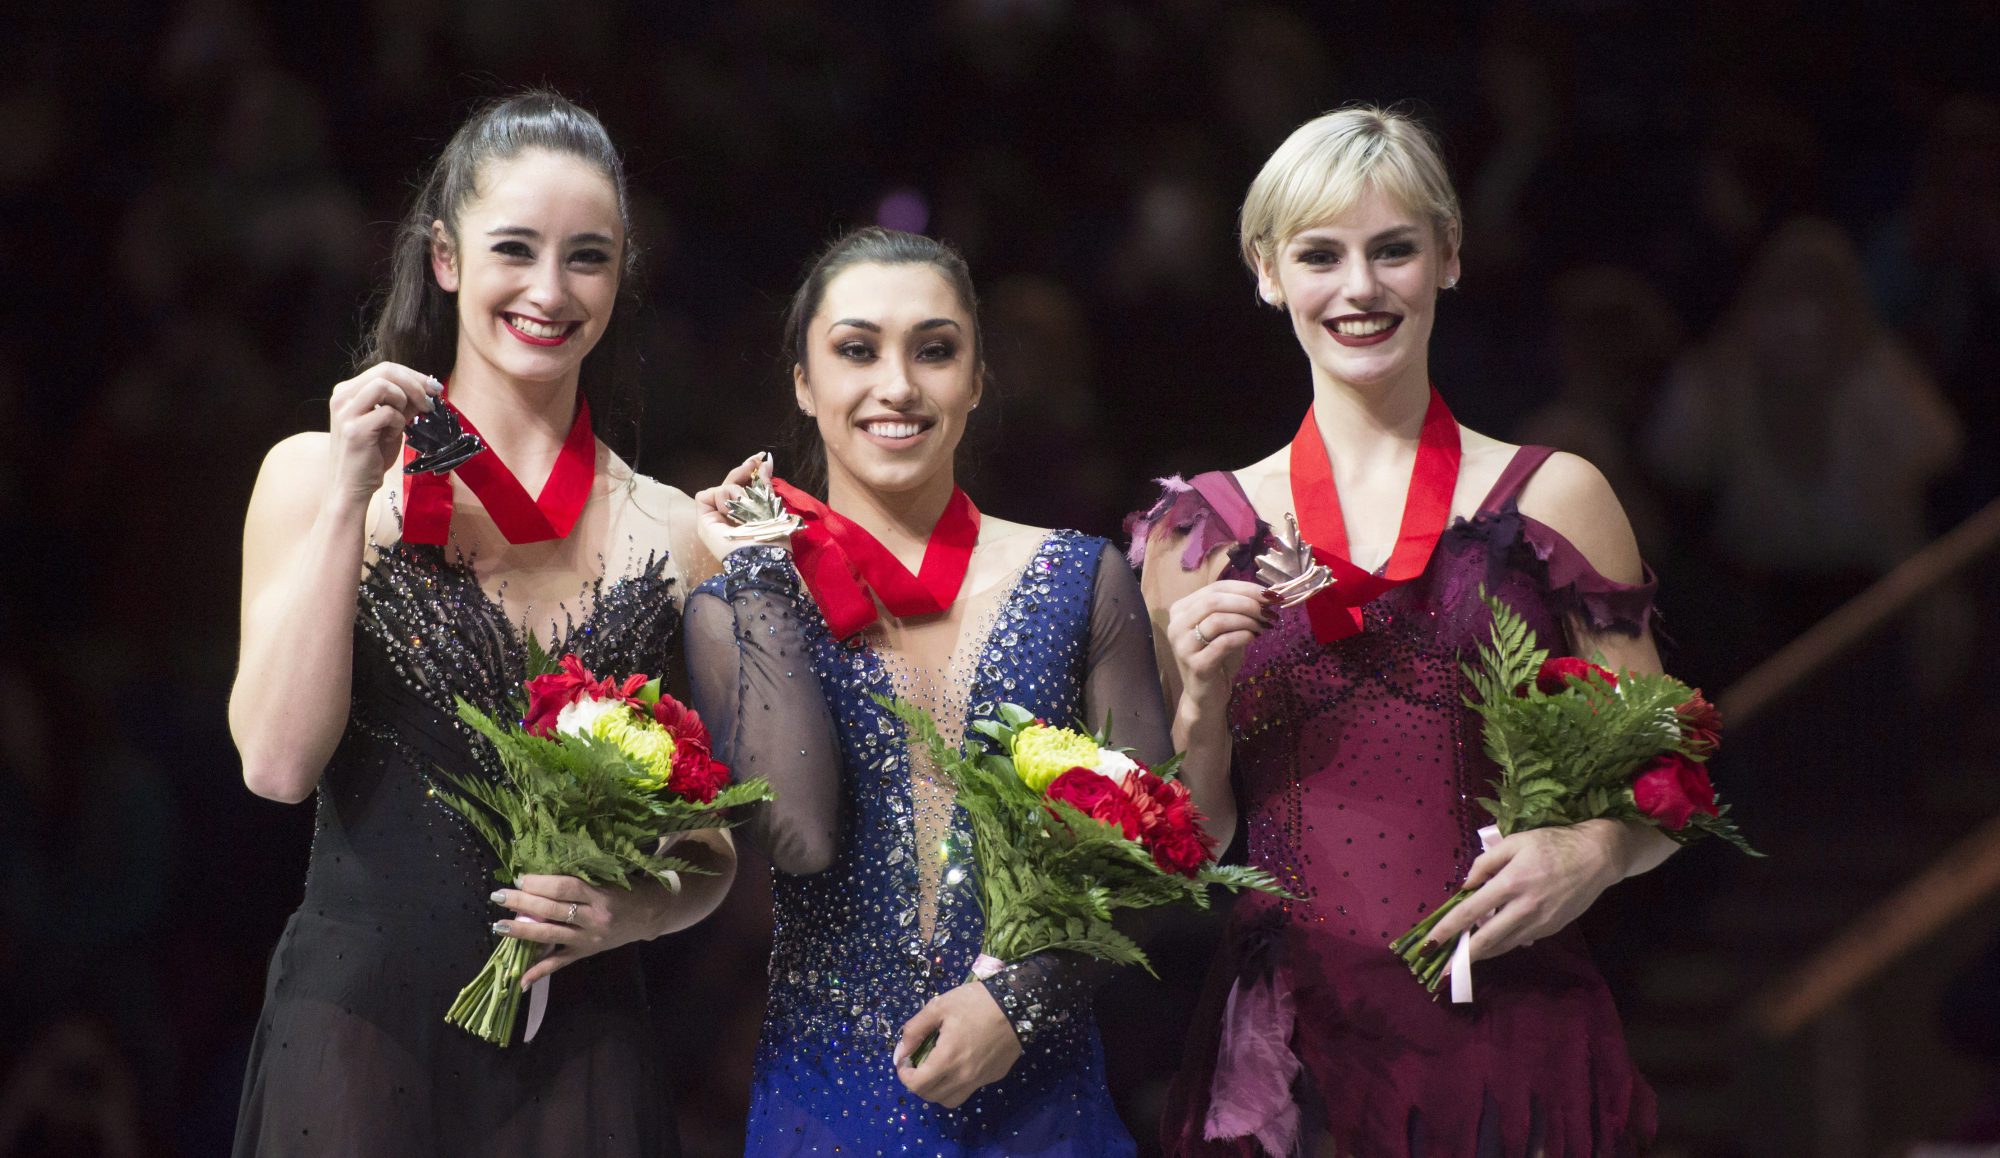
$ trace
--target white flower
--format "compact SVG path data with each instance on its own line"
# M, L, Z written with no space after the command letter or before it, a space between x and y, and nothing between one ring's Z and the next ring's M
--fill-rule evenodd
M630 707L620 700L589 697L581 697L560 710L556 720L556 729L559 734L574 736L593 736L595 723L604 716L621 711L630 712Z
M1101 749L1098 760L1093 767L1094 771L1112 780L1122 787L1130 775L1139 770L1139 765L1123 753L1109 749Z

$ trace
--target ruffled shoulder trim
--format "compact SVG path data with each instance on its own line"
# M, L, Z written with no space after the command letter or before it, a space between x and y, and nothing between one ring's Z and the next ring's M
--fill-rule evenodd
M1228 471L1212 471L1184 480L1179 474L1157 480L1163 494L1147 512L1135 512L1126 519L1125 528L1131 543L1127 556L1134 567L1143 567L1150 537L1164 525L1170 531L1187 537L1180 561L1184 570L1196 570L1217 547L1260 543L1267 530L1235 476Z
M1635 638L1654 624L1657 614L1653 602L1658 582L1650 568L1645 566L1640 584L1626 584L1604 577L1566 537L1553 528L1518 511L1518 499L1530 478L1556 453L1554 447L1530 445L1518 449L1468 525L1473 532L1487 537L1495 563L1503 559L1536 576L1560 613L1584 623L1592 632L1614 632ZM1498 574L1489 575L1489 585L1497 584Z
M1580 621L1593 632L1611 632L1635 638L1655 625L1657 579L1650 566L1645 566L1641 582L1632 585L1605 577L1560 531L1521 513L1510 500L1497 511L1484 511L1459 525L1490 544L1489 567L1509 567L1531 574L1548 593L1555 611ZM1489 586L1497 586L1501 576L1497 572L1488 576Z

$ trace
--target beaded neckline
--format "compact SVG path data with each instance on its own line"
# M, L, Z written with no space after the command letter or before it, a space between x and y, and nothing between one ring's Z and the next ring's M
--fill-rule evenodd
M504 588L498 595L488 591L479 579L471 558L460 551L455 559L447 554L445 546L402 541L378 549L375 558L365 566L364 589L381 589L379 582L393 566L408 569L428 568L452 578L494 625L507 635L509 642L525 654L529 629L525 620L517 625L507 613ZM650 549L642 566L628 574L607 581L605 572L581 582L578 593L581 616L565 601L554 604L549 613L552 625L558 614L565 624L561 633L540 642L551 656L573 650L579 636L590 634L599 620L617 606L627 602L628 589L640 587L669 591L677 578L666 570L671 558L667 551Z

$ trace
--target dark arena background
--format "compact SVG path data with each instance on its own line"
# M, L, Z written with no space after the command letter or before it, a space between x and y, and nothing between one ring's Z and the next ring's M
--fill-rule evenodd
M543 82L596 110L629 157L643 265L643 421L623 446L646 472L692 492L779 435L792 404L777 339L783 304L806 257L841 227L880 220L961 245L981 286L997 393L975 423L968 487L997 515L1113 535L1161 475L1244 464L1290 437L1310 388L1304 359L1234 256L1234 210L1263 157L1301 120L1348 102L1405 103L1441 132L1467 209L1463 283L1441 302L1434 376L1468 426L1582 452L1612 477L1660 580L1668 668L1719 697L1731 734L1716 774L1767 862L1704 845L1609 893L1585 920L1661 1109L1661 1156L2000 1154L2000 698L1987 657L2000 645L1995 370L2000 354L2000 5L1693 0L1278 5L1207 0L948 0L935 4L394 0L295 6L77 1L18 7L0 44L0 523L6 530L0 654L0 1157L225 1155L268 954L299 895L313 816L247 793L223 714L236 651L240 521L260 457L276 439L325 425L328 390L344 377L410 185L474 103ZM766 872L752 856L719 916L646 952L687 1153L737 1154L763 986ZM1154 951L1163 980L1124 978L1100 1002L1114 1093L1145 1152L1217 925L1188 917Z

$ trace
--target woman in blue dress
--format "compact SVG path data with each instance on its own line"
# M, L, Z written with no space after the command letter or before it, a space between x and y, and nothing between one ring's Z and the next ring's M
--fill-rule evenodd
M1051 721L1115 722L1116 738L1151 763L1171 752L1146 615L1135 577L1104 539L983 517L955 483L954 453L985 384L974 291L961 257L932 239L871 227L843 237L818 259L793 301L788 327L796 397L824 452L826 502L780 487L806 526L788 541L739 547L689 601L686 631L694 698L737 776L768 776L780 797L748 826L775 863L769 1001L755 1065L748 1154L1119 1155L1134 1151L1108 1095L1089 996L1105 967L1059 953L1027 959L984 981L966 980L983 936L964 813L873 695L902 695L928 708L954 743L999 701L1019 703ZM698 499L712 544L753 464L749 463ZM909 1055L933 1029L939 1042L919 1067Z

